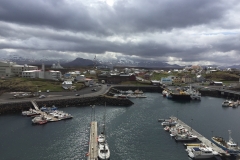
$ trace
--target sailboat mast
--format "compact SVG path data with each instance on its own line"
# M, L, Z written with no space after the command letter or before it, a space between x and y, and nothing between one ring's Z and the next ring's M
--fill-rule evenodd
M106 118L106 103L105 101L104 113L104 117L103 128L103 132L105 135L106 136L105 132L105 128Z

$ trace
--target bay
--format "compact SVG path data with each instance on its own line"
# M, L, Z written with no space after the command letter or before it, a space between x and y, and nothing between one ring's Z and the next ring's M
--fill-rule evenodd
M141 159L146 160L188 160L187 154L182 143L172 139L157 120L171 116L176 116L189 125L204 136L209 139L213 136L221 136L228 140L228 130L232 130L232 137L236 142L240 142L240 137L238 136L240 132L240 108L225 108L220 105L224 99L211 97L202 97L201 101L180 102L174 101L164 98L161 94L155 93L146 93L148 98L136 99L131 99L134 103L134 105L127 107L106 106L106 128L107 140L110 147L112 160L137 160ZM0 115L0 141L0 151L1 159L8 160L22 159L27 160L78 160L87 159L86 154L88 152L89 134L89 130L90 122L95 119L100 127L103 122L103 118L105 107L96 105L94 111L90 106L80 107L73 107L75 106L60 109L75 116L70 120L48 123L44 125L31 125L31 118L21 116L21 113L4 115Z

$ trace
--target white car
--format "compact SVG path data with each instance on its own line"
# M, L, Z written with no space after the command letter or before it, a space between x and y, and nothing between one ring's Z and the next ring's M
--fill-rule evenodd
M47 96L43 95L41 95L40 94L39 99L45 98Z

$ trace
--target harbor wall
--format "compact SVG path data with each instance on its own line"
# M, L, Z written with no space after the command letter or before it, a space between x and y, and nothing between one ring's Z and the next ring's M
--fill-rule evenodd
M118 106L129 106L133 104L133 102L128 99L121 99L105 96L97 96L95 97L83 97L67 99L52 100L40 101L35 100L39 107L46 105L46 107L50 107L54 105L59 108L71 106L85 106L96 105L94 106L101 105L105 105ZM11 113L15 113L20 112L24 110L28 110L29 108L33 108L33 106L31 102L30 101L28 102L14 102L4 103L0 104L0 114Z

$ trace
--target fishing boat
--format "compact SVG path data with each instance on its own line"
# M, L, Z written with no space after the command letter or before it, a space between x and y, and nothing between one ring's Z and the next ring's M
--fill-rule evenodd
M217 137L217 136L211 138L211 141L219 147L226 151L227 153L232 155L236 155L240 153L240 149L238 145L235 143L231 137L231 130L229 130L229 141L223 140L225 139L221 137Z
M41 124L39 125L46 124L48 122L46 118L43 116L39 116L32 119L32 121L33 124Z
M205 159L212 158L220 154L218 152L213 150L212 148L205 145L206 144L201 144L198 146L190 146L185 150L188 152L188 156L193 159Z
M162 92L163 97L166 97L167 92L168 91L164 90Z
M31 108L27 111L22 111L22 115L25 116L32 117L33 116L40 115L40 113L35 110Z
M174 126L178 123L176 121L172 120L170 121L165 121L160 124L163 126Z
M194 100L201 100L201 93L200 93L197 91L193 89L192 88L191 84L189 88L186 92L188 94L189 94L191 99Z
M142 91L138 89L134 91L134 94L143 94L143 91Z
M185 134L178 134L175 136L175 140L178 141L192 141L197 140L197 136L192 134L192 133L189 132Z
M222 104L222 107L229 107L229 100L225 100Z

